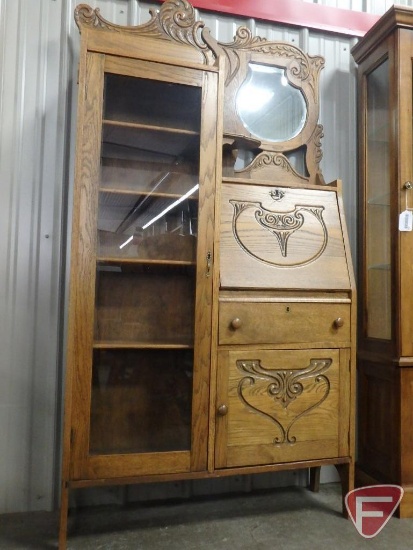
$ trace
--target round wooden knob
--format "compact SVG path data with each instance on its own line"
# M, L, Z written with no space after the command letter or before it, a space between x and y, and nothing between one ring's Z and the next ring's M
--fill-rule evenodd
M218 414L221 416L225 416L228 412L228 407L224 404L218 407Z
M344 324L344 319L340 317L334 320L334 326L335 328L339 328L343 326Z
M237 329L241 327L242 323L240 318L234 318L231 322L231 326L233 329Z

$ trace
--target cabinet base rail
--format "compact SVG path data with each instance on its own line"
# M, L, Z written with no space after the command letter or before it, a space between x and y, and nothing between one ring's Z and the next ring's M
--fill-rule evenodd
M213 478L221 478L231 476L265 473L303 469L309 469L309 479L308 488L314 492L318 492L320 483L320 474L321 466L334 465L339 473L342 489L342 509L343 517L349 518L343 501L347 493L354 488L354 462L349 456L339 458L314 460L249 467L220 469L210 472L206 471L131 477L123 478L118 478L67 480L62 480L59 538L59 550L66 550L68 525L69 495L70 490L92 487L96 487L137 484L156 482L191 480Z

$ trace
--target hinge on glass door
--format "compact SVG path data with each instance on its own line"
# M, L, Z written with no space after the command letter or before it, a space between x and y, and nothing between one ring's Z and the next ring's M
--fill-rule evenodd
M208 250L206 257L206 276L209 277L211 273L212 255L213 254L209 251Z

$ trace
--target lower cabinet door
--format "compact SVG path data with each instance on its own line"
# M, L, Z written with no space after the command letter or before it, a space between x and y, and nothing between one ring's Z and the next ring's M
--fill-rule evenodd
M346 456L349 452L348 435L349 431L350 403L349 351L336 349L268 350L219 350L217 383L215 468L219 468L292 462Z

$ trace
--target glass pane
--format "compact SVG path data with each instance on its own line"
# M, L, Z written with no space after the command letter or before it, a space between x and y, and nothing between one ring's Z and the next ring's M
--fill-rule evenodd
M91 417L90 452L95 453L129 453L190 450L194 332L196 259L197 240L201 90L197 87L110 74L105 79L101 171L98 213L97 263Z
M193 346L195 279L195 272L192 266L174 266L150 264L119 264L115 266L106 264L98 265L95 314L95 346L114 345L176 345Z
M389 157L389 92L388 61L385 61L367 76L367 160L366 173L367 177L366 238L367 292L367 336L372 338L391 339L391 279L390 228L390 180Z
M236 97L236 105L237 111L245 127L256 137L272 142L288 141L298 135L303 128L306 121L307 112L306 103L302 92L290 84L283 69L249 62L247 78L240 88Z
M171 450L185 450L190 448L191 391L192 379L192 355L190 351L152 350L95 350L93 367L90 453L104 453L159 452Z

